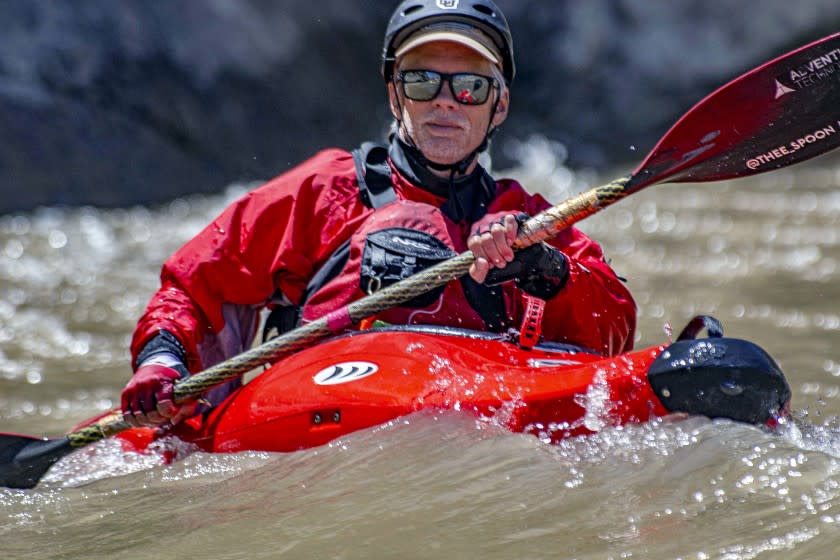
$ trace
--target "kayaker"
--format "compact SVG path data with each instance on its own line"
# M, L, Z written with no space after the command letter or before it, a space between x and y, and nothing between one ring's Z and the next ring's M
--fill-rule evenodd
M573 227L552 240L515 253L511 249L521 217L550 207L542 196L529 194L515 180L493 179L477 160L509 113L515 69L512 38L504 16L491 0L406 0L397 7L386 28L381 69L394 121L388 145L365 144L353 152L329 148L240 198L164 263L160 286L135 329L131 349L135 372L122 394L122 411L131 425L174 423L195 412L195 405L177 407L171 402L174 382L242 352L252 345L263 309L273 308L267 322L268 330L283 331L322 316L425 267L470 248L476 258L468 276L400 307L382 313L376 318L391 324L433 324L499 332L522 327L522 318L543 315L542 332L545 339L575 344L610 356L632 348L636 316L631 295L605 260L599 245ZM216 403L232 389L231 383L206 395L209 403ZM344 84L330 84L339 96Z

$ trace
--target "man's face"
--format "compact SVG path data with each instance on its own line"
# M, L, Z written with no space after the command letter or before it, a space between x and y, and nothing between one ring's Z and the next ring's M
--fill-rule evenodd
M480 146L488 130L492 108L498 96L498 90L494 90L485 104L473 106L460 104L455 99L448 84L444 84L438 96L431 101L413 101L404 96L401 87L395 88L393 82L389 87L389 95L392 112L397 119L403 121L401 133L410 137L426 158L439 164L453 164L462 160ZM397 70L431 70L443 73L469 72L493 77L492 63L474 51L457 43L435 42L419 46L402 56L398 62ZM492 125L497 127L506 119L508 107L508 94L506 90L498 104Z

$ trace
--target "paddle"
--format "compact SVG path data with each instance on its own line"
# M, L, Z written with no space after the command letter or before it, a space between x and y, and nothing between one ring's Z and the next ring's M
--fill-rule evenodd
M648 186L664 182L705 182L752 175L802 162L840 146L840 32L789 53L747 73L709 95L689 111L668 131L632 175L584 192L529 219L522 227L514 248L521 249L554 236L567 227ZM331 314L293 330L178 383L175 389L176 403L194 399L211 388L292 353L347 326L423 294L467 273L475 257L468 251L355 302ZM130 428L121 420L91 426L54 440L0 433L0 487L33 488L52 464L72 451Z

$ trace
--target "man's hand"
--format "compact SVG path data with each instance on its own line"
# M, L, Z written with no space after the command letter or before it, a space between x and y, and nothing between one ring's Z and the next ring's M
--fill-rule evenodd
M490 285L494 285L513 280L520 289L533 296L547 300L557 294L565 284L569 274L569 267L567 259L563 253L545 243L537 243L515 253L512 248L519 230L519 220L528 218L523 214L516 216L508 214L486 226L480 226L475 235L468 239L468 246L475 256L475 260L469 271L473 280Z
M490 270L494 268L503 268L514 259L514 252L512 246L516 238L519 226L516 218L512 213L503 217L501 221L493 223L488 230L479 231L468 239L467 243L469 248L475 257L475 260L468 272L474 281L480 283L484 282Z
M175 405L173 395L175 382L183 377L182 373L177 370L175 364L166 365L156 362L152 359L141 365L123 390L121 398L121 407L125 421L132 426L150 426L159 425L167 422L173 425L194 414L197 403L180 406ZM185 370L181 364L181 369Z

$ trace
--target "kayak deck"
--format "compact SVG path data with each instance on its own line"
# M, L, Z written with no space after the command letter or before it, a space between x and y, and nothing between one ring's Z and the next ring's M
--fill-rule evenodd
M531 433L553 440L590 433L605 425L641 422L667 413L646 379L647 370L665 346L649 348L615 357L604 357L569 346L548 344L525 349L502 336L453 329L431 328L393 328L369 330L335 338L273 364L209 413L181 423L169 433L208 452L269 451L291 451L322 445L340 436L377 425L423 409L460 410L491 418L513 431ZM120 434L128 449L143 450L157 437L152 429L133 429Z
M117 435L126 450L144 452L156 441L169 442L168 435L208 453L229 453L249 450L287 452L323 445L339 437L425 409L462 411L490 420L510 430L532 434L550 442L599 431L605 427L645 421L675 412L720 417L758 425L772 423L788 409L791 391L780 369L766 352L752 342L723 337L722 329L714 319L701 317L691 321L676 342L608 357L567 345L548 343L525 349L509 336L444 327L411 326L370 329L332 338L271 364L212 410L185 421L163 433L150 428L133 428ZM694 338L704 327L709 331L709 339ZM102 417L85 422L80 428L99 422Z

